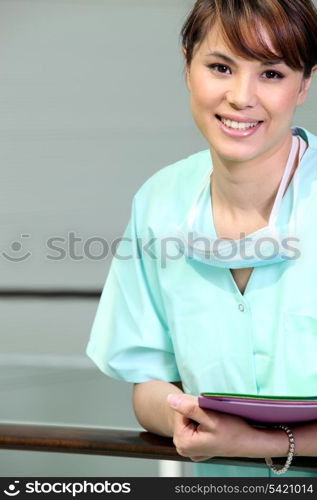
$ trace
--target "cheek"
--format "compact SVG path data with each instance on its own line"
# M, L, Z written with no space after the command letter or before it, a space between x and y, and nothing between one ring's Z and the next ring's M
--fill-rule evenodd
M294 110L296 106L298 95L294 90L295 89L285 89L281 92L275 90L271 90L271 91L267 93L265 99L269 110L270 108L275 115L281 115L282 118L293 114Z
M223 95L223 88L219 85L215 85L210 79L210 77L206 77L203 73L202 75L197 75L192 79L191 84L191 97L192 101L202 105L211 105L219 99L221 92Z
M199 85L199 87L194 88L191 97L192 104L200 106L204 106L208 105L211 101L211 97L206 88L205 88L201 85Z

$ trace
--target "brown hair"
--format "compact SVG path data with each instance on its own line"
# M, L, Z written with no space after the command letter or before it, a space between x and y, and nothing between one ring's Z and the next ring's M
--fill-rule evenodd
M190 65L196 48L201 44L211 28L217 22L224 40L234 53L248 59L257 59L263 61L271 61L282 58L288 66L295 70L303 71L305 79L310 76L313 67L317 62L317 11L311 0L197 0L186 20L181 31L182 46L186 51L186 65ZM261 37L261 33L258 27L260 23L268 34L275 52L272 51Z

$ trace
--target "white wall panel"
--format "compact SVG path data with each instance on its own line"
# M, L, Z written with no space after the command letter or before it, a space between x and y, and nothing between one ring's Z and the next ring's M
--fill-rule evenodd
M183 76L178 36L181 24L190 2L178 1L125 2L93 1L11 1L0 1L0 161L2 173L0 187L0 264L1 286L64 286L87 287L102 286L109 262L85 258L79 262L71 259L55 262L46 260L45 243L52 236L64 237L73 230L84 240L93 237L104 237L109 241L121 235L128 220L132 196L144 181L156 170L201 147L202 141L191 122ZM4 257L13 242L21 243L33 256L19 264L13 263ZM22 250L12 252L13 259L24 255ZM29 239L21 238L21 234L30 234Z

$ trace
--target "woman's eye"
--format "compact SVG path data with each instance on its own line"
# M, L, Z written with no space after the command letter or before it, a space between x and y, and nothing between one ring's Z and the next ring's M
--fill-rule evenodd
M209 68L219 73L221 73L226 74L229 69L230 72L230 68L228 66L221 64L211 64L207 66L209 67Z
M229 67L225 65L217 63L212 64L208 65L208 68L217 73L226 74L231 74L231 71ZM284 75L274 70L268 70L264 72L265 78L265 79L272 80L276 80L283 79Z
M265 72L264 75L266 75L266 78L271 80L272 79L281 79L285 77L280 73L277 72L273 70L269 70Z

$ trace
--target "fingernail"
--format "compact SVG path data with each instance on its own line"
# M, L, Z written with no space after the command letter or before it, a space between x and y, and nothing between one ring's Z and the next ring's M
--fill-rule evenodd
M177 394L170 394L167 396L167 400L169 404L172 408L177 408L181 402L182 396Z

